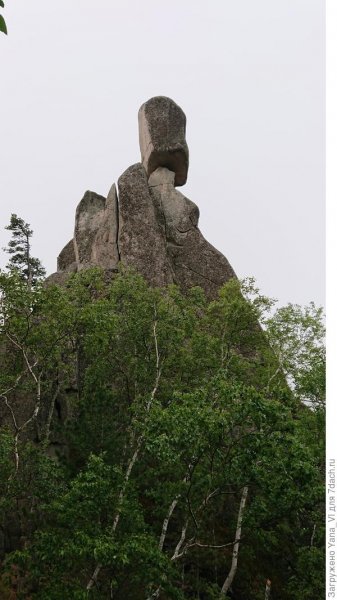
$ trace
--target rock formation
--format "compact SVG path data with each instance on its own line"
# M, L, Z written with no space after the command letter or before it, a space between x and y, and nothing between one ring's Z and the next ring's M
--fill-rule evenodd
M186 125L186 118L181 108L170 99L166 97L159 96L152 98L141 106L138 117L139 123L139 139L142 162L148 176L160 166L168 168L175 173L175 186L185 185L187 178L189 156L187 143L185 139Z
M118 179L118 193L114 184L106 199L96 193L87 191L76 210L74 237L59 254L57 265L58 272L51 276L51 281L61 282L67 273L74 272L96 265L113 272L117 269L120 262L135 269L147 279L151 285L160 286L172 283L179 285L184 290L193 286L201 286L209 299L215 297L220 286L235 274L227 259L204 239L198 227L199 211L197 206L175 188L186 183L188 169L189 153L185 137L186 117L180 107L172 100L166 97L159 96L150 99L142 105L139 111L139 138L142 162L129 167Z

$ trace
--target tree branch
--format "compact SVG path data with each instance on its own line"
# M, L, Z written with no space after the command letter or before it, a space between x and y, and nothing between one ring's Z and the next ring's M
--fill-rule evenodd
M189 519L187 518L184 525L183 525L180 538L177 544L173 554L171 558L171 562L179 558L183 554L179 554L182 546L186 538L187 528L188 530Z

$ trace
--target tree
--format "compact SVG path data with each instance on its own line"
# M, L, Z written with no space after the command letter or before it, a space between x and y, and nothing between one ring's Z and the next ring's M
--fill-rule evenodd
M164 289L151 289L139 275L122 271L108 284L99 268L72 275L64 288L38 286L31 291L16 271L2 275L3 309L0 349L5 347L0 396L8 427L3 432L0 485L6 522L22 523L25 542L8 554L3 575L16 580L17 598L64 600L75 598L204 599L232 597L238 600L261 600L269 579L274 600L308 600L321 595L322 527L323 519L322 432L316 419L322 412L303 407L300 394L291 391L277 365L277 348L286 347L284 322L288 322L288 339L295 336L293 320L279 312L274 318L272 349L256 320L267 321L272 303L258 293L252 281L242 284L234 279L223 287L218 298L209 304L198 287L183 295L174 285ZM315 367L315 354L298 354L292 369L294 381ZM34 422L39 425L32 449L26 432ZM46 457L55 447L60 449L58 462ZM21 408L30 400L30 413L25 418ZM26 420L39 406L38 415L25 427ZM59 418L65 404L70 419ZM310 560L311 574L305 573L305 559ZM41 387L39 396L29 365ZM55 442L66 440L65 452Z
M10 223L6 228L6 229L12 232L12 238L4 250L11 255L8 265L8 269L14 269L18 271L23 279L26 281L29 288L45 275L45 270L42 266L40 260L31 256L31 240L33 232L29 224L25 222L15 214L12 213Z
M7 28L6 23L2 15L0 15L0 31L4 33L5 34L7 34ZM4 4L3 0L0 0L0 7L4 8Z
M325 333L324 316L322 307L317 307L311 302L308 306L302 307L298 305L291 304L277 309L272 317L267 317L264 322L269 343L273 349L277 358L279 369L283 371L287 377L288 382L299 401L308 403L313 409L324 408L325 402L325 365L326 361L325 350Z

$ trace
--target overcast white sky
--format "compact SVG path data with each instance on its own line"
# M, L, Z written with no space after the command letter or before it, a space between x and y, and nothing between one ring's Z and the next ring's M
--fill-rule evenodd
M56 269L56 256L72 235L76 206L87 188L106 196L111 185L129 165L139 161L137 114L139 106L152 95L167 95L174 99L187 114L187 139L190 150L190 168L187 184L180 190L200 207L200 227L206 238L228 258L239 277L254 275L263 292L285 302L324 304L324 2L320 0L174 0L95 0L6 0L4 12L9 36L0 35L0 199L0 247L10 239L4 229L13 211L30 223L34 231L34 255L39 256L50 274ZM2 254L0 263L3 267L8 257Z

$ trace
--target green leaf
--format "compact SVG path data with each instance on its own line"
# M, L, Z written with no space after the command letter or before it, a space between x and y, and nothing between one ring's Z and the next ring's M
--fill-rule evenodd
M6 34L7 34L7 29L5 21L2 15L0 15L0 31Z
M3 0L0 0L0 5L3 9L4 8L4 4Z

